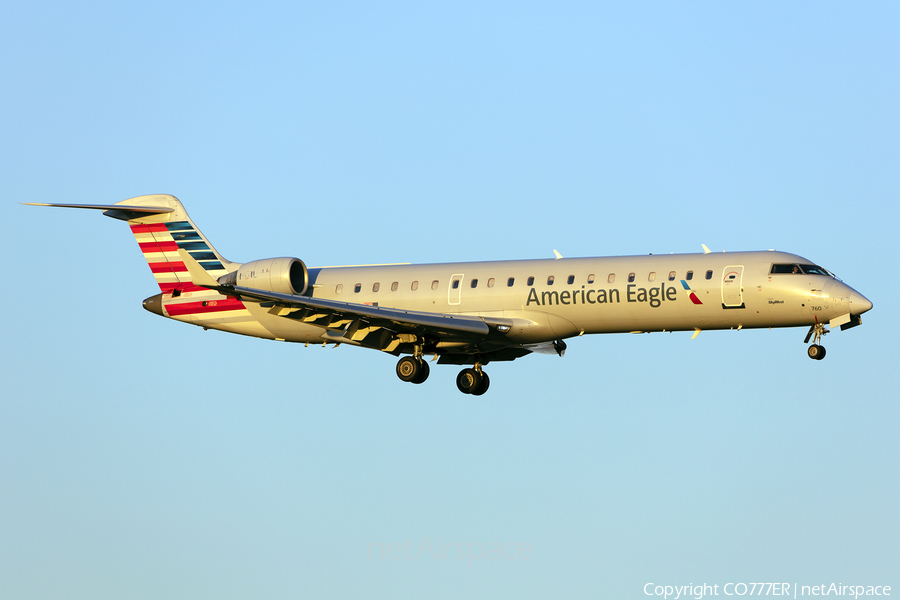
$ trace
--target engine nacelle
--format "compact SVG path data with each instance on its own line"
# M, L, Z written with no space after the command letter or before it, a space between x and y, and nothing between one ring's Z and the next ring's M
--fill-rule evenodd
M221 284L252 288L279 293L298 295L305 293L308 285L308 272L304 263L300 259L289 257L280 257L253 261L241 265L238 270L218 279Z

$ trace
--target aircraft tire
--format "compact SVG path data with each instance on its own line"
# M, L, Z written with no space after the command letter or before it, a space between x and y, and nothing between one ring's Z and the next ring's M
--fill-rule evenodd
M481 383L481 377L475 369L470 368L466 368L459 373L456 379L457 386L460 391L465 394L469 394L473 393L473 390L477 390Z
M422 363L415 358L407 355L399 360L396 367L396 373L401 380L405 382L411 382L418 376L422 370L421 367L424 363Z
M419 361L419 373L412 379L410 381L415 384L420 384L424 382L428 377L430 373L430 368L427 362Z
M808 355L811 359L818 360L822 360L824 357L826 352L824 347L816 344L813 344L808 347Z
M471 392L472 395L479 396L484 394L488 390L490 383L490 378L486 372L482 371L481 376L481 382L477 389Z

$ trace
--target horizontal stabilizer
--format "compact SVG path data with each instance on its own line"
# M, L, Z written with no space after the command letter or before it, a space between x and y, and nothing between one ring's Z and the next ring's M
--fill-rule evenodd
M118 220L129 221L139 218L159 214L163 214L175 212L176 208L159 206L142 206L118 204L114 205L94 205L72 204L30 203L24 203L22 204L33 206L42 206L102 210L104 215Z
M117 205L96 205L74 204L29 203L21 203L25 205L38 206L73 208L100 210L123 211L150 214L158 214L174 212L175 208L165 207L143 206Z

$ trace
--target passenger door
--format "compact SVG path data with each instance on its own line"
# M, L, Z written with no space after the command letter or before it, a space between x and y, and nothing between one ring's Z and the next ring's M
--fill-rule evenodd
M455 274L451 276L448 291L448 304L453 305L459 305L461 300L461 294L462 282L464 275L462 274Z
M742 280L743 266L727 266L724 270L722 281L722 307L728 309L733 308L744 308L742 292Z

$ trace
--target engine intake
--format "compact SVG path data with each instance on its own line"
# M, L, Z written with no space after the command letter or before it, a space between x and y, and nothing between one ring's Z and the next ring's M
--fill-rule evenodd
M304 263L300 259L289 257L281 257L258 260L242 264L237 271L228 274L219 278L219 283L226 285L233 285L252 288L279 293L301 295L306 291L308 284L308 272Z

